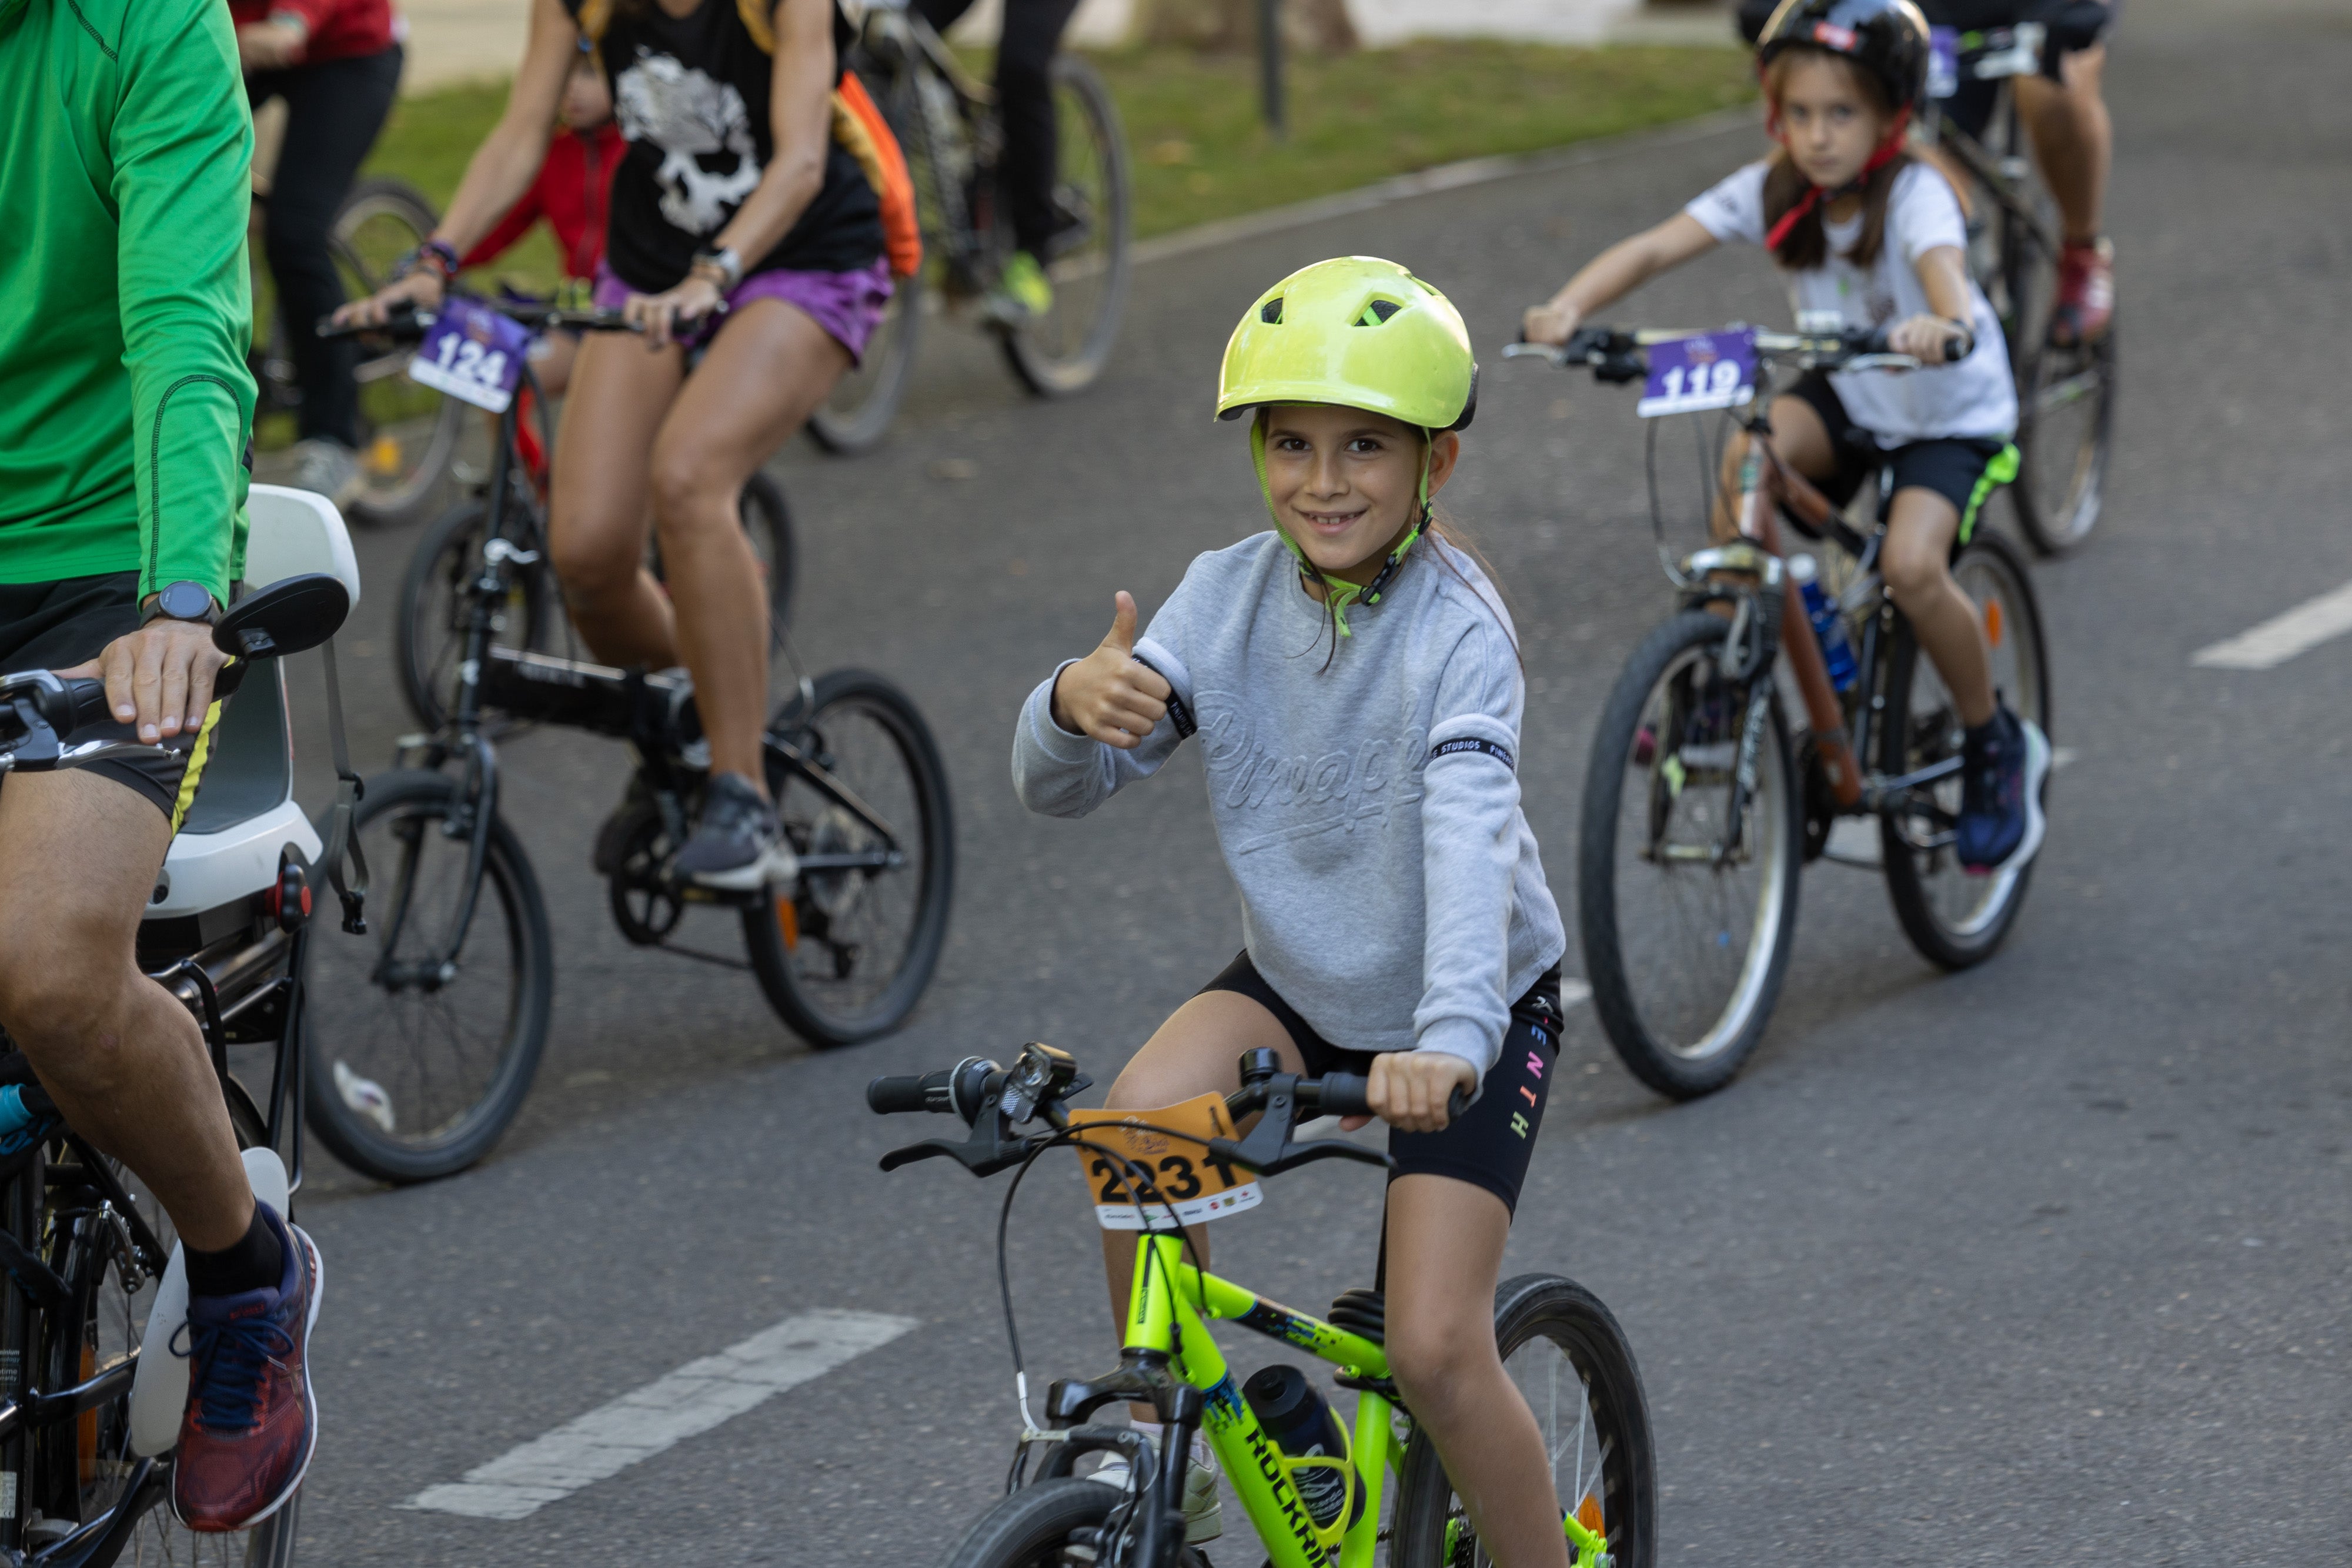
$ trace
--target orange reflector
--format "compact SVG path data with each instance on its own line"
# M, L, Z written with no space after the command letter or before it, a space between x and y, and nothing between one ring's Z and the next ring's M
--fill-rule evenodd
M395 438L388 434L380 436L370 445L365 464L371 471L383 476L392 476L399 473L402 464L402 447Z
M1997 600L1985 605L1984 616L1989 643L1993 648L1998 648L2001 643L2003 623L2001 606Z
M778 898L774 903L777 922L782 936L783 944L789 952L796 947L799 935L796 907L792 898Z
M1595 1534L1604 1534L1604 1521L1600 1499L1597 1495L1588 1494L1579 1504L1576 1511L1577 1521L1584 1529Z

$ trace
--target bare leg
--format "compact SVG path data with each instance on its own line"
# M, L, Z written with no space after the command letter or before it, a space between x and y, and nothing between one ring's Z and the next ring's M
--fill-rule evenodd
M189 1248L215 1252L236 1245L251 1224L254 1202L219 1090L205 1056L200 1030L188 1010L137 969L134 949L138 924L169 842L169 824L151 802L115 780L71 770L10 776L0 800L0 1023L24 1052L74 1130L131 1167L160 1199Z
M1560 1509L1542 1435L1521 1394L1503 1368L1493 1329L1494 1295L1511 1218L1500 1197L1473 1184L1434 1175L1410 1175L1391 1183L1388 1197L1387 1346L1391 1370L1416 1421L1428 1430L1488 1553L1503 1568L1568 1568Z
M1927 488L1909 487L1896 491L1880 560L1883 579L1955 700L1962 722L1972 728L1990 721L1995 710L1989 651L1976 604L1958 588L1948 569L1949 553L1959 525L1959 513L1948 498Z
M2103 232L2104 201L2112 154L2112 122L2101 91L2105 48L2098 46L2062 57L2062 82L2027 75L2013 83L2021 117L2026 124L2040 168L2063 216L2065 240L2084 245L2096 240Z
M1818 483L1826 481L1835 473L1835 457L1829 433L1813 405L1799 398L1782 395L1770 405L1771 447L1783 464ZM1720 542L1738 538L1740 469L1750 439L1744 430L1735 429L1726 443L1711 521L1712 534Z
M671 601L645 569L651 449L684 377L683 352L676 348L652 351L632 335L591 334L577 354L553 459L550 548L572 621L592 653L607 664L660 668L679 664Z
M1237 993L1218 991L1195 996L1177 1009L1124 1068L1105 1103L1113 1109L1145 1110L1178 1103L1209 1092L1231 1092L1239 1089L1238 1061L1244 1051L1264 1047L1279 1051L1285 1071L1302 1072L1304 1064L1286 1029L1263 1005ZM1102 1241L1114 1329L1124 1332L1135 1260L1135 1233L1103 1231ZM1206 1226L1193 1226L1186 1231L1204 1268L1210 1257ZM1129 1406L1134 1419L1156 1422L1158 1414L1150 1406Z
M761 738L767 719L768 599L739 510L741 487L751 474L804 423L850 363L848 352L806 313L780 300L761 298L733 313L669 410L652 448L651 479L665 577L674 601L677 650L693 676L697 706L711 747L712 771L739 773L765 792Z

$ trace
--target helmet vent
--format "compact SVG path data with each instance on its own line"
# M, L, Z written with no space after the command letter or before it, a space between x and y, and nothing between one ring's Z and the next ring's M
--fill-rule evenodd
M1383 298L1375 298L1368 304L1363 313L1354 324L1358 326L1376 326L1383 324L1402 309L1402 306L1398 302Z
M1261 321L1267 324L1280 324L1282 320L1284 301L1280 296L1263 304L1258 313Z

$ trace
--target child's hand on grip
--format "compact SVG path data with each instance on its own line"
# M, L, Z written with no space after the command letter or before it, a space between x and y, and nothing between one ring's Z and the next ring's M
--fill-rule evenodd
M1115 620L1109 632L1093 653L1063 670L1051 695L1052 718L1061 728L1125 750L1137 747L1164 716L1172 688L1165 679L1132 657L1137 624L1137 610L1131 596L1122 590L1116 596Z
M1445 1051L1396 1051L1375 1054L1369 1076L1368 1100L1376 1114L1394 1127L1406 1132L1429 1133L1440 1132L1448 1124L1450 1098L1457 1087L1466 1094L1475 1092L1478 1079L1474 1065L1464 1058ZM1342 1127L1361 1126L1363 1118L1348 1118Z

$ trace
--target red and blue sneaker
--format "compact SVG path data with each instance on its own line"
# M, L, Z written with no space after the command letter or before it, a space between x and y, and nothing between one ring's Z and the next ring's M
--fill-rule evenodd
M186 1350L173 1349L191 1359L190 1391L173 1469L172 1500L176 1517L193 1531L230 1531L249 1528L282 1507L299 1488L316 1445L317 1412L307 1364L307 1345L320 1303L322 1271L317 1249L304 1231L286 1222L264 1203L258 1209L280 1243L285 1268L280 1285L227 1296L190 1298Z

